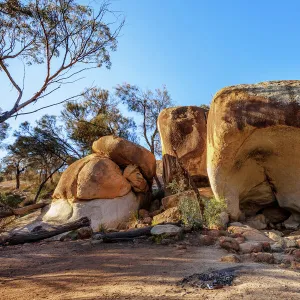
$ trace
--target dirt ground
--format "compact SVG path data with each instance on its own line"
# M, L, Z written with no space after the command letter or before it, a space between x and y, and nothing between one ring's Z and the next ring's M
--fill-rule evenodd
M0 247L0 299L6 300L15 299L21 300L31 299L57 299L62 300L75 299L79 300L96 299L265 299L300 299L300 273L273 265L268 265L252 263L240 263L243 267L234 282L233 286L215 290L203 290L191 288L184 289L175 284L184 277L196 273L200 273L210 269L220 269L237 265L237 264L220 263L220 257L228 253L217 246L202 247L188 246L187 249L180 250L174 245L160 245L140 243L95 244L83 240L79 241L27 244L20 246Z

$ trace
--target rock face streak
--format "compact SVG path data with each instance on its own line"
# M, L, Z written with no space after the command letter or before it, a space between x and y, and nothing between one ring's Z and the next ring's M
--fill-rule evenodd
M250 85L239 85L225 88L219 91L213 99L208 118L207 147L207 169L212 189L216 197L223 198L227 201L230 215L234 219L239 219L242 210L248 215L252 215L268 205L278 204L292 213L294 220L300 221L300 112L300 81L274 81Z

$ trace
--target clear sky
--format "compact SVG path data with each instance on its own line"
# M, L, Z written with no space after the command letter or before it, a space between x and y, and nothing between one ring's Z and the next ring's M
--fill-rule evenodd
M217 1L187 0L114 0L112 4L112 8L123 13L127 19L120 38L117 52L112 55L112 70L107 69L88 71L85 75L85 79L74 85L65 86L64 91L51 95L46 104L54 103L94 83L103 88L111 90L118 83L127 82L151 89L166 85L176 105L192 105L209 104L214 94L223 87L243 83L253 83L270 80L291 79L300 79L300 1L221 0ZM1 93L0 108L9 108L8 101L13 98L12 88L0 73L0 87ZM45 114L59 114L60 106L29 116L9 121L14 129L24 120L34 120ZM26 88L32 91L41 77L37 67L26 79ZM18 62L11 65L11 71L20 75L24 67ZM41 101L34 109L46 103Z

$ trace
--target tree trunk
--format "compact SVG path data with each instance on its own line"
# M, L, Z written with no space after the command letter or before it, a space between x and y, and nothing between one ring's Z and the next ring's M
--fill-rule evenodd
M19 169L17 167L16 174L16 189L18 190L20 187L20 175L21 173Z
M86 217L84 217L80 219L60 226L57 226L50 230L42 229L34 231L27 233L16 233L7 237L3 237L0 241L0 245L6 245L4 244L13 245L34 242L55 236L65 232L71 231L83 227L90 226L90 220Z
M46 177L42 183L41 183L37 192L34 199L34 202L36 202L44 186L51 176L55 173L66 164L65 163L64 161L62 164L51 173L50 174L50 175Z

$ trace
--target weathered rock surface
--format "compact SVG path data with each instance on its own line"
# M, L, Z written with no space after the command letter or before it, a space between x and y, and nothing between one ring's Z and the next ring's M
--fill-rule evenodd
M130 165L126 167L123 173L123 175L130 183L132 187L135 192L145 193L148 191L149 187L146 180L144 178L138 167L135 165Z
M263 234L263 233L256 229L250 227L246 225L238 226L233 226L234 222L233 224L232 222L228 228L228 232L242 235L247 241L262 242L272 242L272 240Z
M98 231L100 226L104 226L107 228L117 228L119 224L128 220L135 211L137 211L139 204L134 193L130 191L127 195L113 199L97 199L90 201L79 201L75 202L64 199L58 199L52 203L48 212L44 215L43 220L45 222L59 224L76 220L84 216L88 217L91 221L91 226L94 231Z
M208 181L206 167L206 119L207 111L197 106L183 106L164 109L160 114L158 118L158 124L162 147L163 161L163 179L166 188L173 179L178 180L178 174L181 172L176 161L176 157L173 149L175 149L182 164L186 168L198 187L209 186ZM167 195L169 192L167 188Z
M137 165L143 175L147 180L151 182L156 173L156 161L154 155L149 151L143 147L119 137L116 137L111 135L102 137L93 143L92 149L95 153L99 153L107 156L118 165L124 168L130 165Z
M186 198L191 198L197 201L197 197L195 192L192 190L188 190L183 192L168 196L163 198L162 201L162 205L164 209L167 209L173 207L177 207L180 201L184 200ZM208 200L212 198L214 196L210 187L206 187L204 188L199 188L198 190L200 195L203 199Z
M250 85L240 85L224 88L216 94L212 102L208 118L208 143L207 147L208 157L208 173L212 189L217 198L225 198L228 204L228 209L232 219L238 219L243 211L248 215L252 215L273 203L288 210L294 215L295 221L300 222L300 190L299 186L300 168L299 156L300 152L300 81L273 81Z
M219 238L219 245L223 248L229 251L233 251L235 252L240 250L240 246L239 244L234 238L222 236L222 237Z
M168 225L158 225L154 226L151 230L151 234L154 235L174 236L177 236L181 234L182 232L182 228L174 225L166 224Z
M102 199L112 199L117 197L121 197L129 193L131 187L127 180L123 177L120 168L114 162L107 158L93 157L89 162L85 164L81 170L78 175L77 186L77 198L81 200Z
M260 230L265 229L267 227L266 220L265 216L263 214L259 214L255 216L248 219L247 220L246 224L253 228Z
M64 171L54 192L53 197L55 199L67 199L73 201L79 199L83 200L102 199L112 199L117 197L121 197L129 193L131 186L127 180L122 175L120 168L114 162L107 158L102 157L97 154L92 154L73 163Z
M181 219L181 215L177 207L172 207L174 208L170 208L161 213L157 215L153 216L153 222L154 224L165 223L170 223L177 222Z

